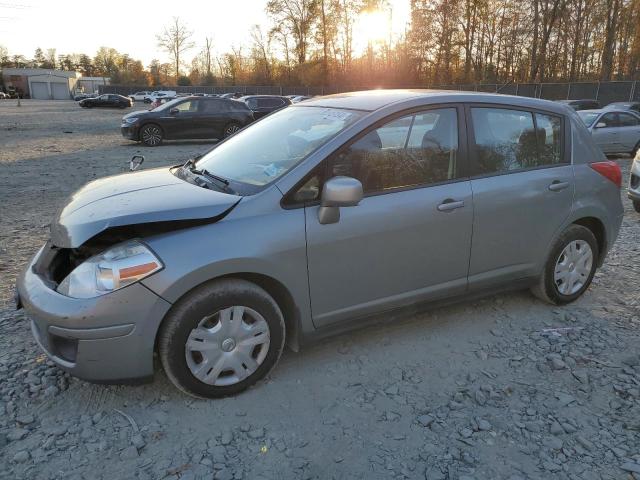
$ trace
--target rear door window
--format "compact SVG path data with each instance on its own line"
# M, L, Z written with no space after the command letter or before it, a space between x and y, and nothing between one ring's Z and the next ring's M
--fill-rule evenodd
M619 113L618 116L618 122L621 127L637 126L639 123L638 119L634 116L630 114L623 113Z
M562 124L561 118L557 116L510 109L482 107L472 107L471 112L475 141L476 174L485 175L539 167L562 163L562 144L561 140Z
M201 101L202 107L202 113L220 113L227 110L223 106L223 102L216 100L205 100Z

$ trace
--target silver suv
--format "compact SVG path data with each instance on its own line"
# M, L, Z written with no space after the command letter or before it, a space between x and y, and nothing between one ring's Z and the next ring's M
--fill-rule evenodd
M238 393L266 375L276 365L286 343L295 351L305 342L345 328L379 319L402 307L507 288L530 288L543 300L558 305L576 300L587 288L617 236L622 217L619 165L607 161L578 116L565 106L543 100L486 94L403 90L362 92L312 99L274 113L225 140L203 156L180 165L97 179L75 193L51 224L51 238L34 257L18 280L18 299L32 319L33 334L42 348L58 365L80 378L102 382L132 381L151 377L156 352L169 378L184 392L206 398Z

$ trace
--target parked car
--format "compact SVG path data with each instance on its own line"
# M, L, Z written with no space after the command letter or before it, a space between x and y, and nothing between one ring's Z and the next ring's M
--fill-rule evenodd
M294 96L291 100L292 103L298 103L312 98L314 97L308 96Z
M629 185L628 190L628 196L632 201L634 208L636 212L640 213L640 151L637 151L632 164L630 175Z
M253 115L251 111L244 103L233 100L205 97L191 97L172 100L150 111L141 111L133 112L123 117L121 128L122 135L130 140L139 141L148 146L158 146L165 139L220 139L230 136L253 121Z
M577 111L583 110L594 109L601 109L599 102L597 100L583 99L581 100L559 100L558 102L569 106Z
M621 111L601 109L602 110L583 110L578 112L578 114L592 134L595 142L602 150L605 154L628 153L634 156L640 147L640 116L631 111Z
M10 98L9 95L4 92L0 91L0 99L8 99Z
M152 93L148 91L139 91L129 95L130 98L135 101L144 101L146 96L150 95Z
M134 103L130 98L115 94L104 94L99 96L86 98L79 101L79 105L84 108L102 107L123 108L131 107Z
M604 109L613 110L627 110L632 111L635 113L640 113L640 102L613 102L604 107Z
M144 97L144 102L147 103L152 103L155 99L162 98L170 98L172 99L177 97L177 92L175 91L156 91L152 92L148 95Z
M527 287L549 304L564 305L582 296L618 235L623 213L620 190L621 174L618 164L606 159L579 118L553 102L530 98L468 92L377 91L321 97L278 111L221 142L202 157L177 166L133 172L96 180L76 192L52 221L50 238L19 275L16 298L31 318L33 335L51 360L75 376L99 382L129 381L152 376L155 351L170 380L183 391L203 398L239 393L272 371L286 343L296 350L306 342L347 328L352 320L363 324L404 308L413 311L431 301Z
M291 100L287 97L268 95L256 95L252 96L245 96L240 98L239 100L245 103L253 112L255 119L258 119L275 111L286 107L292 104Z
M94 98L98 96L98 94L92 93L79 93L73 96L75 101L79 101L88 98Z

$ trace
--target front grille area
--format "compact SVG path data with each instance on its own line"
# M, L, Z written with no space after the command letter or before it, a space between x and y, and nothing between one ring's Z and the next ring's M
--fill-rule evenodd
M86 259L90 257L91 253L81 248L79 249L59 248L52 245L49 241L44 248L34 267L34 272L42 278L53 288L57 287L71 271Z

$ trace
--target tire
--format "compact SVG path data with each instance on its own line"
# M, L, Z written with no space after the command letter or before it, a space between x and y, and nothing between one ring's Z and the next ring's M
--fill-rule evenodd
M632 200L633 206L636 212L640 213L640 201L638 200Z
M639 141L634 148L630 154L631 158L635 158L635 157L637 153L639 149L640 151L640 141Z
M599 256L599 250L596 238L592 232L584 226L573 224L565 230L553 244L542 275L538 282L532 289L533 294L545 302L556 305L563 305L572 302L581 296L589 286L595 273ZM564 251L573 243L575 257L571 259L569 253ZM580 253L581 251L588 252L590 248L591 262L585 262L587 253ZM561 277L565 272L570 279L564 281ZM574 262L575 258L579 259Z
M154 124L147 124L141 128L139 136L142 143L147 146L152 147L159 146L162 142L163 138L163 134L162 130L158 125Z
M196 288L174 305L163 322L158 335L158 349L161 362L168 377L175 386L186 394L202 398L217 398L236 394L248 388L266 376L276 365L284 349L285 331L284 317L276 302L263 289L252 283L241 279L226 279L213 281ZM187 341L197 346L191 349L187 345ZM224 312L229 312L227 320L223 321ZM254 334L253 328L264 333ZM242 323L235 323L240 318ZM211 352L207 360L207 352Z
M242 127L237 123L233 122L228 124L224 127L223 133L223 137L226 138L236 133Z

